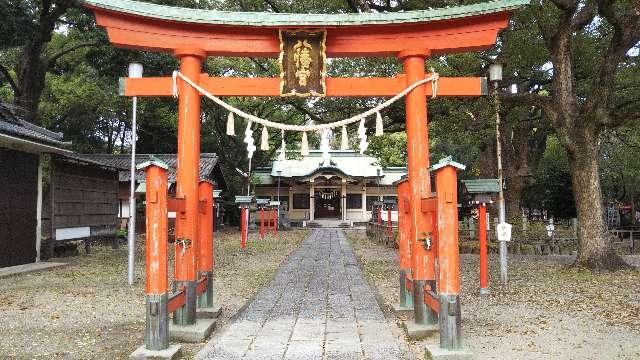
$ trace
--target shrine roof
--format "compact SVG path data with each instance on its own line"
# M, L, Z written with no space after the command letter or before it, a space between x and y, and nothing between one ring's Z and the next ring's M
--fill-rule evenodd
M496 13L514 10L523 5L529 4L530 0L500 0L453 7L403 12L377 13L308 14L275 13L265 12L236 12L175 7L130 0L83 0L83 4L89 7L138 16L176 22L237 26L267 26L280 27L303 26L352 26L363 25L420 23Z
M390 167L384 168L379 165L379 160L374 157L360 154L359 152L351 150L334 150L330 151L331 159L331 165L326 167L322 165L322 156L323 152L320 150L310 150L309 155L298 159L289 159L282 161L274 161L272 167L264 168L253 171L257 183L261 185L271 185L276 183L279 175L283 178L292 178L301 181L308 181L308 177L319 172L332 172L354 180L370 179L381 185L391 185L403 176L407 171L405 167ZM281 169L280 174L276 169Z

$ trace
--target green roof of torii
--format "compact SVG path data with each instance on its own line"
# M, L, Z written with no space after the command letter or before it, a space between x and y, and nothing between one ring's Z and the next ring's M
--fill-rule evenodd
M498 179L479 179L475 180L461 180L466 188L468 193L473 194L483 193L487 194L492 193L497 193L500 191L500 187Z
M85 0L81 2L87 6L139 16L178 22L244 26L281 26L285 27L296 26L346 26L384 24L395 24L414 23L444 20L495 13L513 10L523 5L529 4L530 0L503 0L484 2L469 5L425 10L401 12L381 13L304 14L279 13L259 12L237 12L197 9L167 6L129 0Z

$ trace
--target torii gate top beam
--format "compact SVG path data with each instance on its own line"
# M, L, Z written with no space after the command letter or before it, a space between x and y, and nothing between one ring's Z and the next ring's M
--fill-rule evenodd
M482 50L493 46L499 31L507 27L510 13L530 0L501 0L456 7L440 9L392 13L345 14L298 14L233 12L191 9L165 6L129 0L85 0L84 5L94 11L98 24L106 28L112 43L120 47L171 53L181 48L197 48L211 56L240 56L277 57L280 52L278 29L325 29L327 33L326 52L329 57L373 57L396 56L405 49L424 49L432 55Z

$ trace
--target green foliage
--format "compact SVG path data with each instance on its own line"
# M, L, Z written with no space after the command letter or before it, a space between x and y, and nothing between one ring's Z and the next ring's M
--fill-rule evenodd
M556 137L550 137L547 142L547 146L543 157L541 160L533 183L524 189L522 197L523 205L531 209L546 209L550 215L557 219L568 219L576 217L576 211L571 180L568 157L566 152Z
M389 167L400 167L407 166L406 160L407 158L407 144L406 146L407 138L405 132L399 132L384 135L379 137L372 137L367 152L368 154L378 158L382 167L384 168Z

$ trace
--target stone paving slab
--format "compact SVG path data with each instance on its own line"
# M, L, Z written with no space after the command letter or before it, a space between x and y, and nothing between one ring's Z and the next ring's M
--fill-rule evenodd
M338 229L320 229L314 231L280 267L270 284L260 291L252 302L224 331L209 342L197 355L197 359L307 359L311 360L348 359L402 359L406 356L386 321L370 287L366 284L354 254L342 231Z

